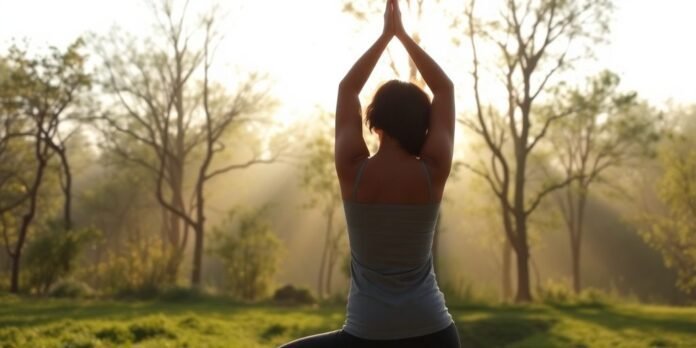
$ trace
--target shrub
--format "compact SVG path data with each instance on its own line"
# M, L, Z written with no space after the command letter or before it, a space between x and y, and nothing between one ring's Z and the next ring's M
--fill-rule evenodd
M567 282L559 281L555 281L552 279L548 279L546 282L538 291L539 301L549 304L569 304L575 300L575 295L573 291L570 287Z
M309 289L303 288L298 288L288 284L276 290L273 297L274 301L281 304L292 305L299 305L312 304L316 303L316 300Z
M82 282L70 279L65 279L67 280L62 280L53 285L49 292L49 296L59 298L83 298L92 296L94 292L90 286Z
M603 291L599 289L593 288L587 288L583 290L578 298L578 303L585 305L599 306L603 306L615 301L617 299L613 299L612 296Z
M225 289L230 295L243 300L258 300L266 297L272 287L274 278L283 248L281 242L272 230L272 226L264 217L264 209L237 214L231 212L221 225L213 230L214 249L209 250L223 262L225 274Z
M80 229L67 231L56 222L49 222L27 246L26 253L26 267L29 287L41 294L47 293L58 279L68 276L74 268L76 261L84 247L99 236L99 232L93 229Z
M161 241L153 240L148 240L145 247L134 242L127 242L123 249L119 251L107 249L105 259L90 276L100 285L101 290L118 298L152 299L158 297L163 284L170 284L166 273L167 257L161 250Z

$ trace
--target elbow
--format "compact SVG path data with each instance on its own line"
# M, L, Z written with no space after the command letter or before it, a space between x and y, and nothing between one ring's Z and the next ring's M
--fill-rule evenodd
M338 85L338 91L344 93L352 92L354 89L349 80L344 79L339 82Z
M341 92L345 91L347 88L347 83L345 79L344 79L340 81L338 85L338 91Z
M443 93L452 93L454 90L454 85L451 79L447 77L446 77L442 83L442 86L439 88L441 89Z
M450 91L454 91L454 84L450 78L446 78L445 80L445 84L446 88Z
M454 85L451 79L447 77L445 77L435 88L431 88L433 94L453 94L454 90Z
M358 88L355 87L354 84L349 81L348 82L345 78L339 83L338 90L339 94L345 95L350 94L358 94L359 92Z

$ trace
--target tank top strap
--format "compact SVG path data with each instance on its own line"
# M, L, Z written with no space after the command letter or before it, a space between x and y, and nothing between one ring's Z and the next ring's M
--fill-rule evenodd
M358 171L357 176L356 176L351 197L351 199L355 200L356 198L358 188L367 162L368 158L365 158L361 164Z
M422 165L423 170L425 174L428 187L428 189L429 199L431 203L435 201L434 200L432 185L431 176L426 164L421 158L420 160L419 160Z

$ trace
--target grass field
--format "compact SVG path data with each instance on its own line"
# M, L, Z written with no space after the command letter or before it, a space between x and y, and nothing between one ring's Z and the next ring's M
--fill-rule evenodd
M5 297L0 299L0 347L234 347L246 348L273 347L297 337L335 329L342 325L344 308L340 306L317 308L283 308L270 305L242 305L223 300L206 300L175 302L125 302L28 299ZM530 305L526 306L460 307L449 308L458 326L463 347L696 347L696 308L679 308L631 305L603 306L599 305L565 306Z

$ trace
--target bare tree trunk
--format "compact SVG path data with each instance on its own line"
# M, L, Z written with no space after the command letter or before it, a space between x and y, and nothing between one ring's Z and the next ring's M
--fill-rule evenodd
M529 256L528 252L519 252L518 250L517 255L518 278L517 281L518 286L515 301L519 303L524 302L530 302L532 299L530 288L529 265Z
M326 265L328 257L329 250L331 242L331 236L333 220L333 208L327 213L327 220L325 233L326 239L325 237L324 249L322 253L322 257L320 262L320 266L318 284L318 298L322 299L324 296L324 275L326 272Z
M204 244L205 220L206 220L204 212L205 202L204 194L205 174L212 159L212 143L208 142L208 151L203 163L200 168L196 190L196 222L193 226L195 236L192 281L192 285L195 287L200 287L202 278L202 267ZM206 90L206 106L207 104L207 88ZM206 73L206 84L207 82L207 71ZM210 123L210 119L207 119L208 123Z
M515 242L515 251L517 255L517 270L518 274L516 302L531 302L532 298L531 296L529 270L529 252L527 230L527 214L525 210L526 204L525 200L526 172L527 159L529 154L527 146L527 142L529 129L530 109L530 101L527 99L523 104L521 108L522 120L522 127L519 138L515 139L514 144L516 168L514 186L514 212L515 230L517 239Z
M62 172L61 172L64 177L61 181L61 186L64 196L64 227L66 232L71 230L73 225L72 218L72 175L67 156L65 145L61 145L50 143L49 144L59 156L61 164ZM49 139L46 141L50 142L53 141Z
M501 288L502 289L501 293L503 301L509 301L512 297L513 292L512 279L512 257L513 251L512 247L506 237L506 239L502 242L502 266L501 275L502 279Z
M42 139L43 128L39 123L35 141L35 154L37 162L36 174L30 190L29 205L29 210L22 218L22 222L19 230L17 242L11 255L12 266L11 283L10 291L13 293L19 293L19 278L21 257L23 248L29 228L35 216L39 192L39 189L42 183L48 159L48 148Z
M572 267L573 283L573 287L575 294L579 294L581 291L580 266L580 241L573 238L571 238L571 249Z
M203 231L199 226L194 227L195 241L194 246L193 267L192 272L191 283L193 287L200 287L201 282L203 247L204 238Z
M11 283L10 292L15 294L19 292L19 275L20 269L21 249L18 254L14 253L10 256L11 266Z

